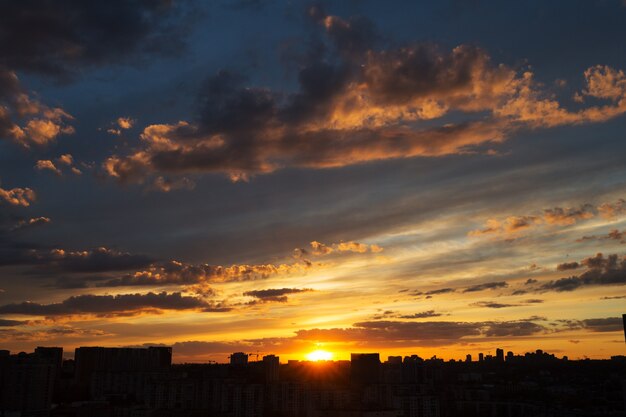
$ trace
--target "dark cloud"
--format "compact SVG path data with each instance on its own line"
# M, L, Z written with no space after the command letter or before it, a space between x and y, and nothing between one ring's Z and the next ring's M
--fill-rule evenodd
M433 310L427 310L429 311L425 311L412 314L408 315L402 315L398 316L398 318L407 319L418 319L443 316L442 315L442 313L439 313Z
M585 236L577 240L577 242L580 242L596 240L613 240L618 241L621 243L626 243L626 230L620 231L617 229L612 229L608 234L599 236L595 235L589 236Z
M557 271L563 271L577 269L581 267L581 265L577 262L565 262L567 263L562 263L557 265Z
M288 298L287 295L313 291L312 289L284 288L276 289L255 290L242 293L245 296L249 296L257 299L263 302L287 302Z
M592 218L596 215L596 210L594 206L590 204L586 204L579 207L571 208L565 208L557 207L544 210L544 219L548 224L565 225L569 225L574 224L578 221Z
M622 331L623 327L623 322L621 317L611 317L607 318L603 318L589 319L582 320L583 327L594 332L613 332Z
M484 331L484 335L488 337L501 337L512 336L516 337L523 336L528 336L544 332L546 329L542 326L531 321L519 320L521 321L499 322L488 323Z
M22 325L28 323L27 321L16 320L0 319L0 327L12 327Z
M483 302L478 302L471 304L474 306L496 309L521 306L518 304L510 304L494 302L482 301Z
M590 286L611 285L622 285L626 284L626 258L620 258L615 254L610 255L605 257L602 253L596 255L583 260L579 263L589 269L579 275L549 281L537 288L544 291L572 291L582 287Z
M438 295L450 293L455 292L455 289L453 288L440 288L442 289L431 290L424 292L424 295L430 296L434 295Z
M420 322L376 321L355 323L353 329L324 329L302 330L297 332L297 338L309 340L337 340L378 342L384 340L391 342L410 341L418 344L422 343L434 345L451 343L465 337L476 337L483 336L494 337L517 336L526 336L544 332L546 329L542 326L526 320L498 322L446 322L440 321Z
M86 315L90 314L103 316L148 310L190 310L213 311L228 311L225 307L211 304L199 297L184 296L180 292L168 293L164 292L158 293L149 292L145 294L93 295L87 294L70 297L61 302L48 304L42 304L31 302L8 304L0 306L0 314L32 315L37 316Z
M267 264L245 265L247 264L225 266L202 264L189 264L177 261L169 261L156 264L152 264L147 268L130 273L118 278L109 279L98 283L97 286L102 287L135 286L174 285L187 285L220 282L248 281L267 278L273 275L301 272L310 267L310 263L300 262L292 264Z
M144 255L137 255L101 247L83 251L72 251L61 249L44 250L38 249L18 249L14 248L0 249L0 266L17 265L27 265L35 267L32 272L102 272L135 269L150 265L153 259Z
M479 284L465 288L463 291L465 293L472 292L476 292L486 290L488 290L504 288L509 287L507 283L503 281L499 281L501 282L493 282L481 284Z
M20 2L0 1L0 64L15 70L23 70L65 77L77 71L80 67L111 64L129 61L135 62L150 55L175 55L184 47L184 39L196 10L192 7L194 3L184 0L173 1L165 0L112 0L105 3L74 0L64 0L52 2L44 0L25 0Z
M47 217L35 217L37 218L32 218L21 220L16 224L10 228L10 231L15 231L27 229L41 225L47 224L51 222L51 219Z

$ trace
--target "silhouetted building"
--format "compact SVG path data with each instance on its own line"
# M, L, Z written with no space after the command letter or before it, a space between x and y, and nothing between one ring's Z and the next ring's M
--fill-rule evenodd
M75 382L81 398L102 399L112 396L118 395L123 392L131 396L140 394L145 385L145 380L151 373L168 371L171 365L172 353L171 347L125 348L82 347L75 349Z
M388 358L387 362L390 364L401 364L402 362L402 356L388 356Z
M248 355L245 353L241 352L237 352L230 355L230 364L233 365L246 365L248 362Z
M263 357L263 365L265 377L266 382L271 383L279 381L279 368L280 366L279 357L274 355L268 355Z
M380 382L380 359L378 353L351 353L351 378L352 382L370 384Z
M55 360L55 355L47 355L52 351L45 351L39 348L39 352L28 354L22 352L16 355L8 355L5 350L0 356L0 416L45 417L49 415L54 387L54 382L57 369L57 364Z
M499 348L497 348L496 351L496 360L499 362L504 362L504 353L503 349Z

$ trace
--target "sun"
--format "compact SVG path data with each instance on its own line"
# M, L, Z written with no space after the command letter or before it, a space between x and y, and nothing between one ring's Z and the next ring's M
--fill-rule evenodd
M332 353L324 350L316 350L306 355L306 358L311 361L327 361L332 359L333 355Z

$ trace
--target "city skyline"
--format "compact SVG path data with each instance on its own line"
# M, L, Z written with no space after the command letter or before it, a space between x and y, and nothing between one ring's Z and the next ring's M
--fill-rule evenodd
M36 346L173 347L175 363L226 362L230 353L275 354L283 360L349 360L351 352L380 352L383 357L407 354L462 360L466 354L545 351L574 359L605 359L625 353L623 318L626 295L626 51L626 5L621 0L508 3L488 0L425 2L227 0L209 3L192 0L112 1L102 5L63 0L0 1L0 349L31 352Z

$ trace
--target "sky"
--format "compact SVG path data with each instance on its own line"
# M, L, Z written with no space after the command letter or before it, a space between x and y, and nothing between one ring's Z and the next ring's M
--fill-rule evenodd
M519 354L537 349L572 358L604 358L625 353L622 320L626 298L626 4L617 0L525 1L376 1L356 0L316 2L268 0L114 0L106 2L24 0L0 0L0 348L18 352L41 346L63 346L70 355L77 346L173 346L175 362L226 361L231 352L280 355L282 362L322 350L341 360L356 352L458 359L499 348Z

